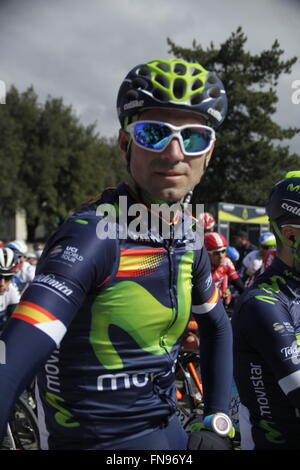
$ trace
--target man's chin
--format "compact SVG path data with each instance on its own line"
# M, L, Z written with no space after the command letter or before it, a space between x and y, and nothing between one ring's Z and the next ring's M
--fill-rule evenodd
M177 203L183 200L183 199L186 195L189 192L180 191L172 189L167 189L165 190L159 191L157 195L157 199L161 200L169 204Z

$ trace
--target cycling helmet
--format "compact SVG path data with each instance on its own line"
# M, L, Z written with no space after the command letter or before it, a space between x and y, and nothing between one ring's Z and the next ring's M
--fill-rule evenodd
M214 128L218 127L224 120L227 110L227 99L223 84L216 74L205 69L198 63L189 63L180 59L174 58L165 60L159 59L135 66L126 76L120 87L117 99L117 110L122 129L126 128L129 123L133 121L142 110L161 107L179 109L191 111L201 114Z
M239 252L235 247L231 246L227 246L227 251L226 249L227 255L232 261L238 261L240 257L240 253Z
M204 226L204 230L210 230L214 228L216 222L214 217L213 216L213 215L208 212L205 212L201 214L199 219L200 219L201 224Z
M211 232L209 233L205 233L204 236L204 244L208 252L209 251L220 251L225 247L227 246L227 241L225 237L221 234L216 232Z
M276 246L276 239L273 233L269 232L264 232L266 233L261 234L259 238L259 244L263 247L271 247Z
M0 248L0 272L1 276L12 276L15 272L17 269L18 261L18 257L14 250L10 248L4 247L6 248Z
M294 258L300 263L300 258L297 252L300 242L300 236L298 236L292 246L289 245L283 237L279 227L285 224L289 224L300 225L300 171L287 172L286 177L280 181L272 188L266 208L267 215L268 215L272 226L277 236L285 246L290 249Z
M300 224L300 171L299 173L299 177L286 178L277 183L272 189L269 198L266 208L267 215L269 216L270 221L276 221L279 225L287 221Z
M22 240L15 240L11 242L10 242L6 245L7 247L13 249L13 250L18 252L21 255L25 255L28 249L26 243Z

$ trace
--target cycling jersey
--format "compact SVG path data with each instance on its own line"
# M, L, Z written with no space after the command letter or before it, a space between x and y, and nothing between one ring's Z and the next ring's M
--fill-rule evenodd
M239 277L231 260L227 257L224 260L224 264L216 267L212 267L212 275L213 279L216 284L216 286L220 289L222 293L226 293L228 285L228 281L236 280Z
M3 334L6 345L7 364L0 366L0 430L15 398L38 370L38 401L42 448L59 449L102 449L121 446L128 439L145 435L175 416L176 396L174 383L176 359L182 337L192 311L200 327L203 383L205 394L205 414L228 410L231 382L231 328L211 277L209 258L204 248L191 249L189 244L196 239L191 217L185 213L180 216L189 222L184 232L173 237L169 239L163 238L153 224L141 234L132 228L135 218L131 215L123 224L124 200L130 210L134 210L136 197L124 183L117 188L106 190L100 199L84 206L66 221L49 240L39 263L34 281L26 290ZM150 210L147 217L154 215Z
M251 275L255 274L261 267L263 262L262 257L259 250L254 250L247 254L243 260L243 265L246 269L246 274Z
M254 284L240 299L233 316L232 321L234 340L234 374L241 401L240 414L240 426L243 449L281 449L300 448L300 350L298 343L300 336L300 274L292 270L276 257L271 266L260 276L256 279Z

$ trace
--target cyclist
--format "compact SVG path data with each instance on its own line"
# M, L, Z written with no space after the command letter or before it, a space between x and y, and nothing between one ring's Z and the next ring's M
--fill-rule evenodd
M261 234L259 238L259 249L252 251L246 255L242 262L242 269L240 270L240 274L245 283L249 287L253 283L255 276L261 269L263 266L264 254L269 250L273 251L276 247L276 240L274 234L270 232L266 232Z
M17 257L12 249L6 248L0 248L0 330L20 300L20 295L18 290L14 283L11 282L15 274L15 270L18 262Z
M287 173L287 178L282 180L273 187L266 208L277 243L277 255L269 268L257 278L249 290L240 298L232 319L234 338L234 362L235 378L241 400L240 413L240 427L243 449L300 449L300 350L299 346L300 318L300 301L299 292L300 270L300 172Z
M200 223L202 224L204 228L204 232L213 232L215 227L216 221L214 217L211 213L207 212L203 212L205 213L200 214L199 219Z
M200 244L194 221L186 209L194 186L198 183L211 157L215 139L214 127L222 123L226 113L226 95L221 82L215 73L206 71L198 64L191 64L178 59L152 61L133 68L124 79L119 90L117 105L121 126L119 137L120 154L127 162L131 181L108 189L97 200L86 204L65 222L49 240L39 261L35 279L23 295L5 330L7 356L18 346L18 354L0 368L0 429L3 433L13 402L24 387L38 373L38 403L41 428L41 445L43 449L186 449L187 435L180 425L176 415L175 366L182 336L192 311L200 326L203 383L205 399L204 410L205 417L228 411L231 383L231 327L212 280L207 252ZM167 218L160 214L156 207L163 201L169 212ZM211 434L224 445L224 439L212 430ZM170 236L161 233L168 227Z
M14 250L18 257L18 265L15 274L14 282L18 287L19 291L22 293L28 285L33 280L35 273L35 267L26 260L26 257L28 249L27 244L22 240L16 240L9 242L6 246L11 249Z
M225 305L229 305L232 299L231 293L227 283L232 283L239 293L243 292L244 286L242 281L236 271L233 263L227 255L227 240L221 233L215 232L210 233L206 233L204 237L204 243L210 257L212 273L212 277L216 284L219 290L220 296Z
M248 236L246 231L242 230L240 230L234 237L234 245L237 249L239 252L240 256L236 266L237 266L238 271L242 266L242 261L245 257L246 255L252 251L257 249L257 246L256 246L249 241Z

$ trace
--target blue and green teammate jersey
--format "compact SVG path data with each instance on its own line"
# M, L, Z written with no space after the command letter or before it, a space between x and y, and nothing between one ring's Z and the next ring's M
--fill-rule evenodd
M151 226L147 235L129 231L129 224L122 226L119 202L121 196L125 197L129 209L137 201L126 185L121 183L118 188L106 190L98 201L87 204L65 222L50 239L40 260L34 281L24 294L1 338L6 344L6 364L0 366L0 429L3 433L6 420L14 400L32 378L37 373L39 412L42 447L53 449L104 449L113 444L115 448L127 439L141 436L175 415L176 398L174 381L176 361L182 336L192 311L200 326L202 367L206 414L218 411L228 411L232 373L231 354L231 328L211 278L210 265L206 251L202 248L193 249L191 242L195 234L188 223L184 234L166 240ZM109 217L98 209L104 205L115 209L118 218L105 224ZM107 239L99 236L101 230L108 230ZM181 214L186 219L192 221L189 215Z
M300 274L292 270L279 259L275 258L274 262L263 275L259 276L249 291L242 296L233 316L232 321L234 340L234 374L241 401L240 414L240 426L243 449L283 449L300 448Z

